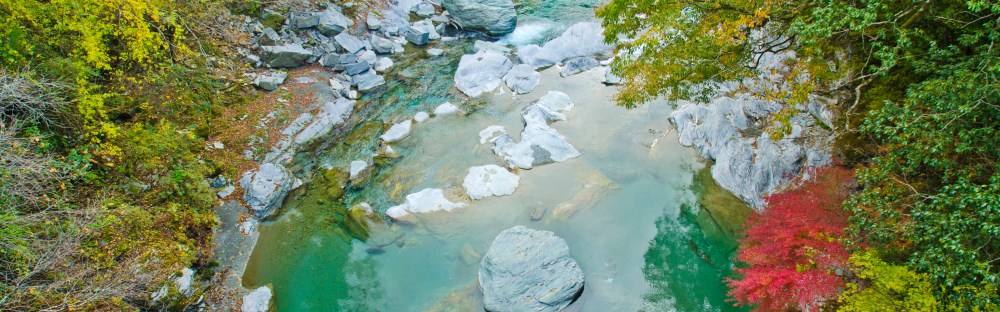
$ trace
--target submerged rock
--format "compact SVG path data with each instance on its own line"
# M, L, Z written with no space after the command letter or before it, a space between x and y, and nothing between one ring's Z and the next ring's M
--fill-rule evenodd
M513 2L510 0L442 0L442 4L449 13L453 21L462 27L467 29L480 30L494 36L499 36L507 34L513 31L516 26L517 16Z
M465 206L465 204L452 202L445 197L443 190L428 188L415 193L407 195L404 203L400 205L389 208L386 212L387 215L396 220L400 220L412 213L427 213L441 211L448 211Z
M468 174L464 180L463 185L471 199L478 200L493 196L504 196L513 194L520 182L520 178L506 169L495 165L487 165L469 168Z
M270 304L272 296L272 290L267 286L263 286L253 291L242 298L241 312L266 312L270 310Z
M265 163L255 172L249 172L243 176L240 182L245 191L244 195L244 199L254 212L256 217L260 219L264 219L271 216L275 209L280 206L287 195L291 190L298 186L301 182L292 175L289 171L279 164Z
M535 89L540 83L541 74L535 71L534 67L526 64L518 64L520 65L513 66L509 72L503 78L505 83L511 90L518 94L524 94L529 93Z
M502 77L504 77L513 66L512 62L504 55L493 51L480 51L475 54L465 55L462 57L454 78L456 85L460 91L469 96L475 98L486 92L492 91L496 89L500 86Z
M571 58L610 54L612 47L604 42L603 29L599 24L591 22L582 22L572 26L560 36L546 43L542 46L534 45L524 46L518 49L518 57L525 63L537 68L551 66Z
M385 220L366 203L361 203L350 208L344 221L345 228L351 236L365 242L372 247L384 247L393 244L399 236L394 233Z
M486 311L560 311L576 300L582 292L584 285L584 276L582 270L570 254L567 242L550 231L533 230L522 226L516 226L500 233L494 240L489 250L481 261L479 273L480 288L483 293L484 306Z

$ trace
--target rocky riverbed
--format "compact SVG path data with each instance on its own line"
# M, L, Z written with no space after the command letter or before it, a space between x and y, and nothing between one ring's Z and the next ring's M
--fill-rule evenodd
M719 97L710 105L684 103L676 109L660 101L632 111L616 107L611 99L620 80L607 71L613 55L592 15L592 3L533 3L399 0L384 8L340 7L285 13L286 21L278 30L249 19L246 26L255 34L256 47L246 51L246 60L260 69L247 77L259 88L313 101L294 113L284 112L278 142L267 151L246 150L261 165L241 177L242 199L253 218L230 217L222 223L218 255L231 255L220 262L241 277L243 311L405 310L503 310L517 289L497 292L483 284L483 275L496 276L499 252L552 244L529 240L518 246L495 249L497 236L525 226L560 237L559 259L572 254L572 275L501 282L506 285L570 281L564 290L535 299L552 310L730 310L722 280L730 274L737 230L750 207L760 207L762 197L778 189L807 167L828 162L822 128L828 117L819 100L792 119L792 135L773 141L757 128L776 108L740 95ZM219 212L231 216L240 206L234 201ZM701 177L708 170L722 188ZM738 197L719 196L725 188ZM546 247L539 260L556 251ZM716 161L710 170L704 160Z

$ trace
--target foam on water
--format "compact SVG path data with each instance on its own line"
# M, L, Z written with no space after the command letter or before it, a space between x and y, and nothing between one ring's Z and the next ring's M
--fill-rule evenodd
M501 38L498 43L507 45L520 46L531 44L540 44L549 39L558 27L556 24L545 22L531 22L533 23L521 24L518 25L513 32Z

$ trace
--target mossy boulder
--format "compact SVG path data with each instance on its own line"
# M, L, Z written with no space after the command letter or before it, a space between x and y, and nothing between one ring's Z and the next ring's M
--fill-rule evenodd
M344 191L350 180L349 173L340 169L334 168L325 172L323 176L323 185L325 186L326 192L330 199L335 201L340 199L344 196Z
M366 242L369 246L378 247L384 247L392 244L400 237L389 226L382 216L373 210L371 206L366 203L361 203L350 208L344 221L344 226L348 233L353 237Z

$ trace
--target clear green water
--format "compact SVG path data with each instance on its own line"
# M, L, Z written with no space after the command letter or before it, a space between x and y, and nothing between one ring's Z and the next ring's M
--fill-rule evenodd
M723 280L732 274L732 260L738 226L750 210L717 188L693 150L679 145L667 119L671 108L660 102L630 111L614 106L611 99L616 89L600 84L602 68L568 78L559 78L556 67L543 72L542 86L528 95L513 96L509 91L474 102L460 102L450 84L455 60L467 43L457 43L449 49L450 60L397 62L399 70L414 78L397 77L384 94L370 100L354 115L353 127L313 153L300 155L298 162L314 162L312 180L298 189L286 202L278 219L261 225L261 235L244 278L245 287L273 286L277 311L482 311L476 276L479 261L498 232L517 225L553 231L568 242L572 254L584 271L586 283L583 295L567 311L734 311L726 299ZM420 215L413 225L394 225L392 230L403 236L402 243L372 253L364 242L351 238L342 227L346 207L366 201L381 213L408 194L429 187L441 188L452 194L462 194L461 183L469 167L500 162L487 147L479 144L478 132L490 125L504 125L514 136L521 131L520 109L551 90L565 91L578 104L565 121L552 125L583 153L581 158L518 172L522 183L514 195L467 202L469 206L452 212ZM437 118L415 125L413 135L394 146L406 156L392 165L382 167L368 187L348 189L342 200L332 200L331 183L324 178L322 166L345 169L350 161L370 156L383 123L391 123L422 109L428 111L448 99L470 114ZM521 18L563 23L592 18L590 2L520 1ZM534 222L530 216L538 207L547 209L542 219ZM557 10L571 12L559 16Z

